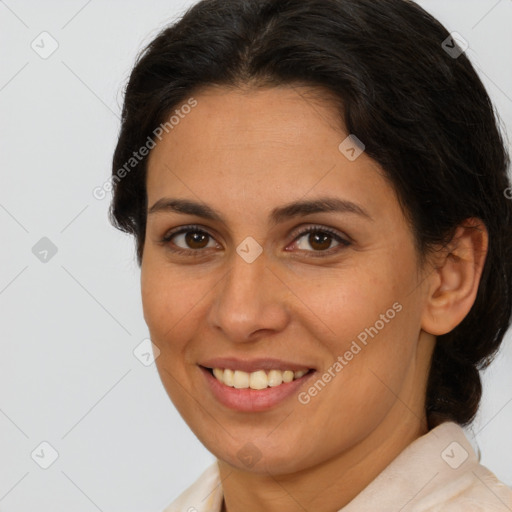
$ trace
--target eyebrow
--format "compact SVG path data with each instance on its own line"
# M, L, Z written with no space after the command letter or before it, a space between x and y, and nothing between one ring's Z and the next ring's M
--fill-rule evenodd
M310 200L292 202L280 207L273 208L269 217L270 224L275 225L286 220L301 216L317 213L330 212L355 214L366 218L369 220L374 220L365 209L359 205L353 202L333 197L321 197L316 199ZM193 215L207 219L217 221L226 224L225 219L216 211L207 205L186 199L166 198L161 198L151 206L148 210L149 215L157 213L170 212Z

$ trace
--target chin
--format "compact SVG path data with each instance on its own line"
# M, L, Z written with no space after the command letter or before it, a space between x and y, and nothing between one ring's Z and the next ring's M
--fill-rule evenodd
M264 475L282 475L295 473L318 463L312 455L304 452L304 443L291 442L289 437L282 439L276 438L275 443L270 442L266 433L259 439L255 437L247 437L245 441L238 441L230 438L228 446L220 447L219 442L215 443L210 438L209 442L204 442L200 439L208 450L216 457L227 464L241 471Z

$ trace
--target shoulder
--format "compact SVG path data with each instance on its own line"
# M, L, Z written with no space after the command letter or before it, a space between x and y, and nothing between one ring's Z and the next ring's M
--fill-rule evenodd
M162 512L220 512L223 496L217 462L213 462L199 477L195 482L191 485Z
M344 508L342 512L359 512L363 510L378 510L382 512L479 512L512 512L512 490L498 480L494 474L481 464L463 429L456 423L448 422L442 424L410 444L384 471Z
M425 499L418 502L415 510L424 512L512 512L512 489L499 481L494 474L480 464L469 472L461 475L452 481L440 487Z
M448 445L441 453L441 457L446 464L436 468L437 474L434 478L429 492L417 501L412 510L419 512L512 512L512 489L503 483L487 468L480 463L476 455L470 446L461 427L453 423L448 423L437 429L438 439Z

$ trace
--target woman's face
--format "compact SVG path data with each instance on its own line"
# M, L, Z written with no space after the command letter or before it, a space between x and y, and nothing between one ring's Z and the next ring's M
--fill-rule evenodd
M238 468L275 474L299 471L348 452L372 438L373 449L406 418L423 419L423 396L432 341L421 329L425 300L424 274L418 266L413 237L394 192L376 163L347 138L338 121L339 112L333 103L314 98L306 88L281 87L244 92L210 87L194 96L193 107L178 109L181 115L150 154L147 179L148 213L141 278L144 314L152 340L161 352L156 362L164 387L188 425L215 456ZM171 201L185 201L195 209L172 206Z

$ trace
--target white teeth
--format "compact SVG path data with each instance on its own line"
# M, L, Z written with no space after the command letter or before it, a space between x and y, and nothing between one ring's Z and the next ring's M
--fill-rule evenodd
M218 380L220 380L226 384L227 386L234 387L234 372L231 370L227 369L223 371L222 369L218 369L220 374L221 371L222 373L221 379L217 376L216 376Z
M287 383L293 381L294 377L294 372L289 370L283 372L283 382Z
M268 387L268 379L266 373L262 370L250 373L249 384L249 388L257 390L264 389Z
M260 390L269 387L275 387L302 377L307 373L307 370L293 371L289 370L283 371L274 369L269 371L268 375L264 370L260 370L250 373L238 370L214 368L213 373L216 379L228 386L240 389L249 389Z
M250 375L246 372L235 370L234 373L234 380L233 378L234 387L240 389L244 389L249 387Z
M270 387L274 387L280 385L283 381L282 376L282 372L278 370L270 370L268 376L268 384Z

